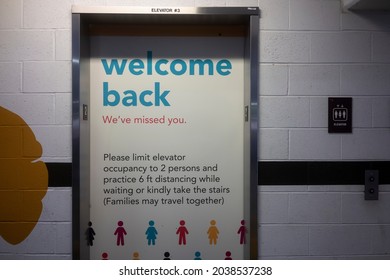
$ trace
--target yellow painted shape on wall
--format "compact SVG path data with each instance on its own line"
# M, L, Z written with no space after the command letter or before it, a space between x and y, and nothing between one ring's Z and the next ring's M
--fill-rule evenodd
M20 116L0 106L0 236L10 244L18 244L27 238L34 228L38 221L43 209L42 200L46 194L48 186L48 173L47 168L44 162L38 160L42 155L42 148L31 129Z

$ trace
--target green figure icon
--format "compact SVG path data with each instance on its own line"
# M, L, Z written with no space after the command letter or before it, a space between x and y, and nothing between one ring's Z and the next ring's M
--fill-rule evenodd
M207 232L210 244L211 245L216 245L217 243L218 236L219 232L218 228L216 226L216 222L215 220L211 220L210 222L210 226Z

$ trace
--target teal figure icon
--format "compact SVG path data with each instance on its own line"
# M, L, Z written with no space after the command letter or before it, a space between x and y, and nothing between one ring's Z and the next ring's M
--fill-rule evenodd
M201 255L201 254L198 250L196 253L195 251L195 256L194 260L202 260Z
M155 222L152 220L149 221L149 226L146 231L145 233L148 241L148 245L155 245L155 241L157 237L158 232L154 226Z

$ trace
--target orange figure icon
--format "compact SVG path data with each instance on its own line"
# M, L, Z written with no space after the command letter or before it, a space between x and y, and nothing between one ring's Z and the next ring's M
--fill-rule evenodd
M190 234L185 226L185 222L186 221L182 220L180 222L180 225L176 232L179 236L179 245L186 245L186 234Z
M134 252L133 255L133 260L140 260L139 255L139 253L138 252Z
M123 226L123 222L122 221L118 221L118 227L114 233L114 235L117 235L117 246L124 246L124 235L127 235L127 233Z
M215 246L217 243L217 242L219 231L217 227L214 225L216 225L216 221L215 220L211 220L210 222L210 226L207 232L210 243L210 245L214 244Z

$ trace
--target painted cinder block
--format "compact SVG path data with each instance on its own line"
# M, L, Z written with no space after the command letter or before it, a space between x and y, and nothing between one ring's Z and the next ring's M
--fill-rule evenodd
M390 30L390 19L387 12L382 12L372 13L370 14L366 13L346 12L341 13L342 30L368 31L378 31L376 30L386 31Z
M372 98L364 97L354 97L352 103L352 126L355 128L371 128L372 126L372 117L373 113L372 106Z
M313 33L311 43L311 62L324 63L336 63L371 62L371 34L364 32L324 32L322 33Z
M30 235L25 242L26 248L26 252L30 253L30 254L34 253L47 254L55 254L56 238L57 238L56 225L53 223L38 223Z
M261 96L286 95L288 94L288 65L268 64L261 64L260 67L259 81L260 93Z
M312 96L319 95L339 95L340 89L340 66L336 65L290 65L289 95L308 95Z
M342 159L351 160L388 160L390 157L390 131L387 129L354 129L353 134L343 135L342 138Z
M71 43L71 31L69 30L56 30L55 35L55 59L58 60L71 60L72 56Z
M0 63L0 93L11 93L20 92L21 88L21 71L22 67L21 63L15 62L9 63Z
M261 30L289 30L289 0L259 0L259 7L261 11L260 26Z
M306 33L298 32L280 32L260 31L260 61L263 63L308 63L310 60L310 34Z
M389 63L390 61L390 55L389 51L390 47L390 36L389 32L373 32L372 37L373 35L373 62L382 63Z
M292 0L294 1L290 1L290 30L340 30L340 1L337 0L329 1L297 0Z
M43 210L40 219L41 222L70 222L72 219L72 213L71 209L72 207L71 188L51 188L47 193L43 201Z
M23 27L26 28L52 29L59 28L64 28L71 29L71 10L72 0L53 1L49 0L23 0Z
M341 82L340 95L365 95L369 96L374 95L388 95L390 91L390 64L377 64L379 65L371 64L359 64L355 65L341 65Z
M1 106L19 115L25 120L27 124L31 125L54 124L55 120L54 96L49 94L36 94L30 93L28 94L0 94L0 102Z
M371 226L363 225L309 225L309 236L308 240L309 244L309 254L313 256L327 256L335 259L339 255L363 255L371 253Z
M308 243L309 234L307 225L261 225L259 228L259 254L261 257L274 256L296 256L296 257L308 255L309 252Z
M258 137L259 141L258 148L259 153L258 156L259 160L287 160L289 151L289 137L288 130L278 129L262 129Z
M321 223L325 224L328 223L340 223L341 219L341 194L337 193L307 193L305 194L296 193L290 194L289 205L289 223L299 223L306 224Z
M390 254L390 238L389 240L390 232L390 225L378 225L372 227L372 248L373 254L387 254L386 258L388 259L388 255Z
M67 126L63 125L59 126L51 125L49 126L36 126L32 127L33 130L38 140L42 144L43 150L42 159L46 162L52 162L53 158L59 162L66 162L68 158L71 158L71 138L72 140L71 126Z
M364 192L360 193L350 193L342 195L342 222L346 224L350 223L357 224L390 224L390 215L388 215L390 208L390 194L379 192L379 199L375 201L364 200Z
M55 96L55 123L58 125L71 125L72 123L72 94L70 93L56 93Z
M371 98L372 102L372 126L375 128L383 127L384 128L389 128L390 126L390 97L380 97L376 98Z
M71 92L71 61L52 61L50 62L25 62L23 72L23 91L26 92Z
M54 58L53 43L53 31L40 31L18 30L0 30L0 36L1 40L0 45L0 61L7 61L14 62L26 60L51 60Z
M310 99L307 97L260 97L260 115L259 119L261 128L289 128L310 127Z
M21 21L22 15L22 0L4 0L0 1L0 29L6 29L19 28L21 27L22 19Z
M311 97L310 100L310 127L313 128L327 128L328 124L328 98L326 97Z
M72 237L72 225L69 221L68 223L57 223L56 226L57 233L56 234L56 254L67 255L71 256L72 250L72 241L71 243Z
M283 224L288 223L289 193L259 193L258 199L259 207L258 218L261 224Z
M341 135L328 134L328 131L323 129L301 129L297 130L290 130L290 160L341 160Z

